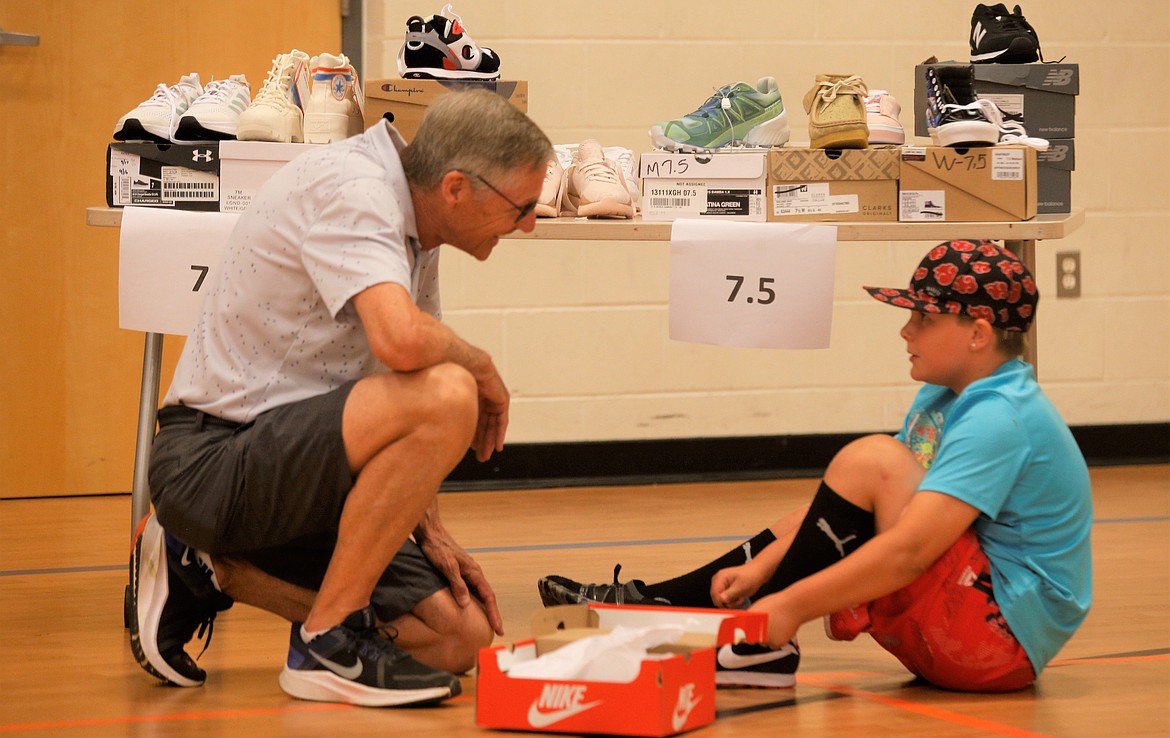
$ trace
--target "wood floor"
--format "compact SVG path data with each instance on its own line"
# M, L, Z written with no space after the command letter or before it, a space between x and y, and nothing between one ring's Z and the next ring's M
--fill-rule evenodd
M281 693L276 681L287 649L287 623L260 611L237 605L218 619L211 646L199 662L211 674L203 689L161 687L133 662L120 607L129 549L129 497L0 500L0 734L49 736L332 736L444 736L501 735L474 726L475 679L464 677L464 695L436 708L391 710L298 702ZM694 736L1124 736L1170 736L1170 466L1094 468L1095 524L1093 528L1095 604L1085 624L1030 691L1000 696L954 694L911 683L901 665L870 642L837 643L826 640L818 622L801 629L803 658L795 690L719 690L716 721ZM585 580L609 580L614 562L623 564L623 578L657 579L678 574L725 552L810 496L813 479L760 482L443 494L441 503L447 526L482 562L498 593L510 640L527 637L529 614L540 605L534 583L542 574L559 573Z

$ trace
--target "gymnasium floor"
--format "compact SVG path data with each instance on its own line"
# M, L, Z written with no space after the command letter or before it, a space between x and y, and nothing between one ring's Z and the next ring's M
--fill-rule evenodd
M0 501L0 734L48 736L246 736L504 735L474 726L475 676L464 677L464 695L435 708L393 710L298 702L281 693L276 681L287 649L288 624L258 610L238 605L217 620L212 645L199 662L211 674L203 689L161 687L134 664L122 624L121 601L129 549L129 497L115 496ZM1095 522L1093 529L1095 604L1085 624L1031 690L1000 696L948 693L913 683L897 662L867 639L846 644L827 641L818 622L801 629L802 663L795 690L718 690L716 721L692 736L814 735L819 736L1170 736L1170 466L1094 468ZM733 547L812 495L814 479L731 483L444 493L440 503L449 530L480 560L496 588L510 641L527 637L531 612L540 606L534 583L542 574L559 573L583 580L609 580L614 563L623 563L623 578L657 579L676 575Z

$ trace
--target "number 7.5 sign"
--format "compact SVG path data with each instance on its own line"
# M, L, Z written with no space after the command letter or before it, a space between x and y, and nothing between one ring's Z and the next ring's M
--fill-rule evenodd
M672 227L669 316L671 339L740 347L803 349L828 348L830 339L836 243L836 227L819 225L678 220Z

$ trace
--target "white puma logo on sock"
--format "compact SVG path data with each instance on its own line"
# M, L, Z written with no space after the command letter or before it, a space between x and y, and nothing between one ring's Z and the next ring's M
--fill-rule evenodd
M827 521L823 518L818 518L817 525L832 541L837 549L841 557L845 557L844 543L845 544L857 538L857 534L852 534L842 539L837 537Z
M746 562L750 562L752 559L752 551L750 542L746 542L741 545L745 554L745 558Z

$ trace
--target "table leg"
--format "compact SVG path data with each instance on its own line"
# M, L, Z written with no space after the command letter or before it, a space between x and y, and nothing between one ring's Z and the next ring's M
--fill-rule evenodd
M135 455L132 484L132 505L131 534L132 538L138 524L149 512L150 500L147 476L153 439L155 434L163 342L163 334L147 332L145 336Z

